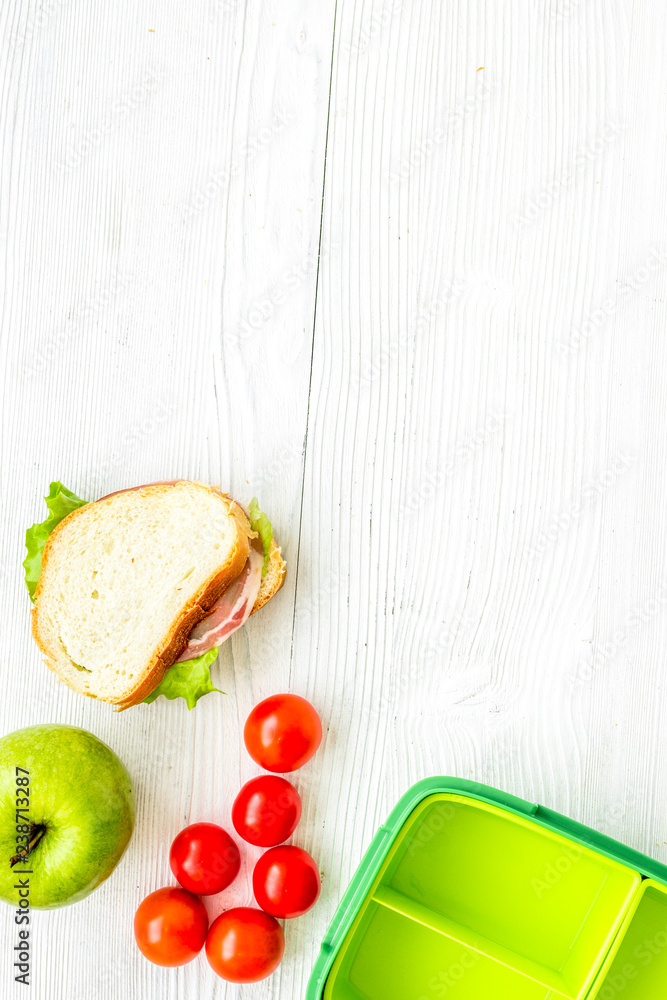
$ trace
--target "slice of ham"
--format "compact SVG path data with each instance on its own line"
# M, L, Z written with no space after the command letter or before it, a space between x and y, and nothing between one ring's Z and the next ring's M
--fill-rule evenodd
M199 656L222 643L234 632L245 624L255 603L260 588L264 561L264 553L260 539L252 539L250 546L249 557L241 574L225 591L218 600L210 614L195 626L189 637L188 644L176 662L182 662Z
M245 624L256 601L261 583L264 555L261 538L250 539L249 557L239 577L231 583L218 600L207 617L197 624L190 634L187 645L179 657L175 662L183 662L199 656L218 646L237 630ZM99 499L106 499L121 493L139 490L143 486L139 486L117 491ZM152 482L144 485L174 485L182 480ZM238 504L248 517L249 513L242 505Z

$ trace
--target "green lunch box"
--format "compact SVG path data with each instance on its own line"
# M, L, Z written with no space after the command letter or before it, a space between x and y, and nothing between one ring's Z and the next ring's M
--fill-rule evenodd
M468 780L440 777L419 781L404 795L374 838L334 916L307 987L306 1000L591 1000L667 1000L667 867L553 811Z

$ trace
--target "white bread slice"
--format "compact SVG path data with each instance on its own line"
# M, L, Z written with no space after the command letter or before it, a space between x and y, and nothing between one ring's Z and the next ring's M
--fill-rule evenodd
M33 612L33 634L49 665L61 680L80 693L124 707L139 703L154 689L185 646L190 632L209 611L229 584L241 573L249 552L250 525L242 509L232 499L203 484L183 481L118 493L75 510L57 526L46 543Z

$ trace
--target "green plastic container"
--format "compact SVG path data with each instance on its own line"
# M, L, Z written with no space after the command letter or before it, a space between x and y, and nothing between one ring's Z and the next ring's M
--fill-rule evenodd
M552 811L477 783L455 778L433 778L417 783L400 801L376 835L335 914L307 988L306 1000L533 1000L660 1000L667 1000L667 867Z

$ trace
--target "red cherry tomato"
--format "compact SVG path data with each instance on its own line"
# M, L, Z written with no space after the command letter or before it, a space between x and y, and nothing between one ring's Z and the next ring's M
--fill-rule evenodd
M263 700L251 711L244 728L244 741L250 756L263 768L272 772L291 772L301 767L315 754L321 742L322 728L318 714L310 703L300 696L292 694L279 694Z
M273 775L264 775L250 780L242 787L235 800L232 809L232 822L237 833L246 841L256 846L271 847L283 842L292 834L297 825L301 815L301 802L298 792L286 779Z
M162 966L181 966L194 959L204 945L208 927L208 915L200 899L182 888L163 888L152 893L144 899L137 909L134 920L134 931L136 942L142 954L154 964Z
M235 879L240 867L240 855L236 844L223 828L215 824L205 822L193 824L183 829L173 841L170 851L170 865L173 875L184 888L199 895L210 895L222 891Z
M221 978L234 983L253 983L268 977L279 966L284 950L284 935L281 927L274 917L255 908L237 907L223 912L212 923L206 941L206 956L211 967Z
M256 901L263 910L275 917L282 918L293 918L304 914L315 904L320 892L320 877L318 868L312 857L304 850L296 846L285 845L272 848L263 854L256 863L253 874L253 888Z

